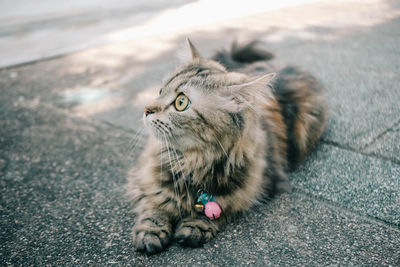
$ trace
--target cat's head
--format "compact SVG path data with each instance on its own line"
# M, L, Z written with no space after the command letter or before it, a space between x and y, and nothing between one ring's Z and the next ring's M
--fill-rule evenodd
M225 138L233 140L241 134L247 125L249 112L257 112L254 99L260 96L256 93L263 89L275 75L271 74L256 78L249 79L246 75L227 71L222 65L212 60L202 58L192 43L188 40L192 56L192 60L187 64L181 67L168 77L160 89L159 96L145 107L144 114L144 121L154 135L161 141L173 143L175 148L179 150L189 149L193 147L201 147L205 144L212 144Z

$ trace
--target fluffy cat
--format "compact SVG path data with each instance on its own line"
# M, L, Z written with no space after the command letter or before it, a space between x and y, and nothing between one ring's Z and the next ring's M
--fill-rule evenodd
M290 187L285 173L309 153L323 132L326 118L326 106L321 84L311 75L295 67L275 68L267 62L273 55L257 47L257 43L253 42L241 47L234 45L231 50L218 52L212 59L204 59L188 39L193 60L175 71L162 85L159 96L145 107L144 120L151 133L147 145L137 163L128 176L128 190L134 204L136 223L133 229L133 242L137 250L153 253L163 250L173 239L183 245L195 247L210 241L231 217L272 196L277 192L288 191ZM265 72L277 71L277 75Z

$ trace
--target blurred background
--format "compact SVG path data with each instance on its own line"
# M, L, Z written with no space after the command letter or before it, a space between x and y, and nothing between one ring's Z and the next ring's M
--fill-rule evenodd
M81 1L75 0L62 2L47 0L42 1L36 0L2 0L0 14L1 48L0 46L1 56L0 67L18 64L48 57L69 53L91 47L122 41L139 39L167 33L171 34L192 28L220 22L247 16L265 11L312 2L317 0L273 1L234 1L220 0L216 1L204 0L173 0L168 2L159 0L140 1L118 0L89 0Z

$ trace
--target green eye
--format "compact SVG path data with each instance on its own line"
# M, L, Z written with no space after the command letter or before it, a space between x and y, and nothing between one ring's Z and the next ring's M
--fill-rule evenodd
M190 106L190 101L187 96L183 94L179 94L175 101L175 107L177 111L183 111L187 110Z

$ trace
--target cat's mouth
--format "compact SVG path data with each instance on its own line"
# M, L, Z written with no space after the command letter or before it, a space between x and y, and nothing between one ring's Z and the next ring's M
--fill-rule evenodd
M187 149L199 144L200 140L190 135L184 134L180 134L174 131L170 125L157 119L153 119L148 121L147 126L151 131L154 137L162 143L174 148L176 150L181 150Z
M168 123L165 123L161 121L158 119L149 119L147 125L148 126L158 139L172 138L172 129Z

